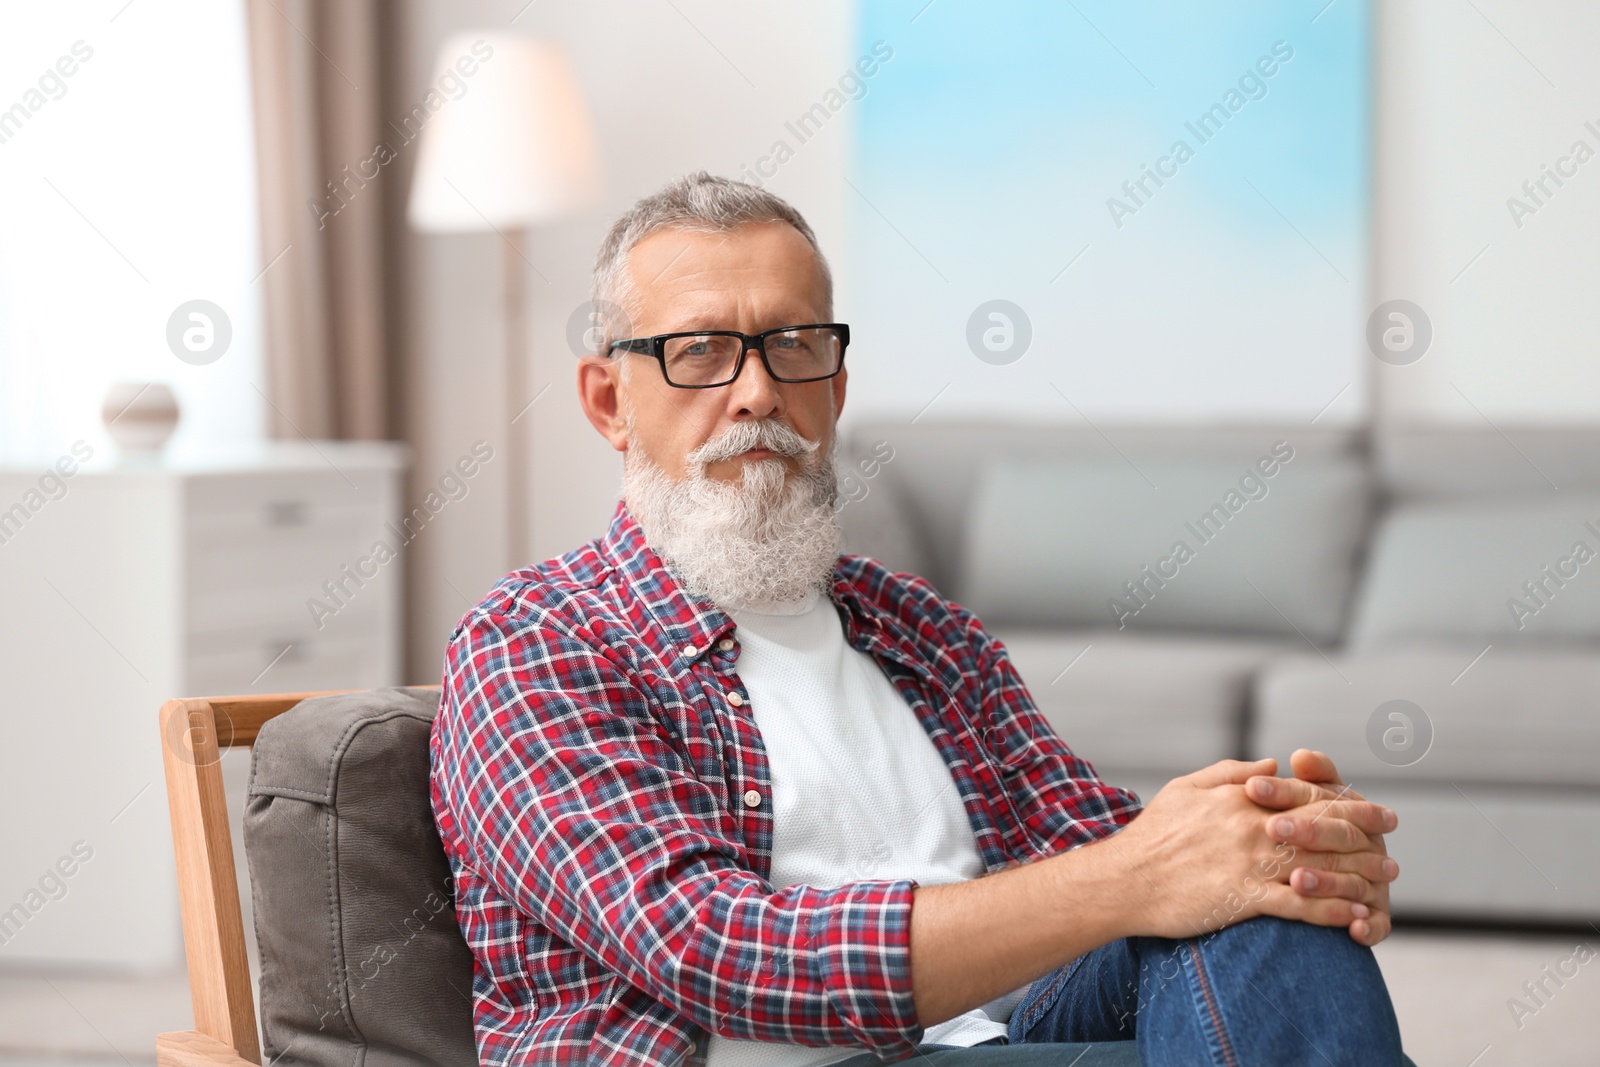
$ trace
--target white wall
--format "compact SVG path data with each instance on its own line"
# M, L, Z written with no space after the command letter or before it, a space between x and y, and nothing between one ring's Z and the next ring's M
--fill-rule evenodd
M786 120L808 108L852 60L850 0L794 5L753 5L724 0L675 0L671 5L605 0L573 5L412 0L403 10L409 67L405 79L421 94L441 40L449 33L478 27L511 28L556 42L568 51L596 122L608 182L599 209L587 216L531 234L526 256L547 279L530 278L529 338L535 391L550 385L533 410L532 562L555 556L604 531L620 491L621 459L587 422L576 400L574 356L565 340L568 317L586 298L595 251L610 221L633 201L677 175L700 168L735 177L767 153ZM413 323L404 339L412 384L408 413L417 445L412 484L416 498L479 436L500 447L500 240L495 236L414 236L409 301ZM509 569L504 533L503 467L490 463L466 499L446 510L412 546L410 672L417 682L438 681L445 639L460 615ZM800 208L833 256L837 283L845 286L842 180L848 120L830 122L765 184Z
M1600 419L1600 301L1594 296L1600 225L1600 74L1592 53L1600 37L1600 6L1583 0L1523 4L1505 0L1380 0L1378 4L1373 303L1397 297L1418 303L1433 321L1432 348L1414 365L1377 367L1382 415L1392 420L1511 423ZM1526 181L1538 178L1581 139L1595 155L1538 207L1517 226L1506 203Z

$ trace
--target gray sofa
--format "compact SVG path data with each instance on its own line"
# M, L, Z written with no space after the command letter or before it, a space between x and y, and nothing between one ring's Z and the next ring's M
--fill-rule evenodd
M840 452L846 546L927 578L942 592L975 611L1007 647L1047 720L1105 777L1148 797L1168 779L1224 757L1286 756L1301 745L1329 752L1354 788L1396 807L1403 819L1390 844L1404 871L1392 894L1397 916L1569 923L1600 920L1600 532L1600 429L1399 428L1374 435L1358 429L1271 424L1200 427L916 422L863 423L846 429Z

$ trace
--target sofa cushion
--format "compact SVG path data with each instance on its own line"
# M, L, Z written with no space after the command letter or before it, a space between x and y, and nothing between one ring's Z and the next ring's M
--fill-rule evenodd
M1257 681L1251 757L1273 756L1284 762L1297 746L1325 750L1356 789L1370 779L1412 782L1519 784L1533 788L1600 785L1600 663L1600 657L1492 648L1477 659L1480 648L1463 645L1410 649L1366 656L1295 656L1270 663Z
M261 968L260 989L265 1062L372 1067L477 1063L472 1014L473 958L456 920L449 867L432 816L429 787L429 739L440 690L387 688L311 698L265 723L254 746L243 827Z
M1568 644L1600 652L1600 494L1544 494L1476 500L1439 500L1398 506L1381 522L1354 613L1350 643L1353 650L1377 650L1399 642L1440 641L1499 645Z
M1519 425L1500 421L1491 426L1477 420L1463 424L1384 425L1373 435L1377 473L1386 492L1403 499L1454 497L1471 498L1508 495L1600 490L1600 424Z
M961 585L961 564L971 507L981 470L997 457L1012 455L1104 460L1121 464L1124 456L1142 467L1147 457L1209 458L1240 469L1253 464L1271 443L1286 438L1295 448L1295 462L1315 458L1341 458L1364 464L1367 460L1365 431L1349 426L1259 423L1156 424L1097 421L1091 426L1063 409L1063 419L1038 422L1013 418L942 418L942 400L911 418L870 421L842 429L841 451L860 458L888 446L893 453L871 484L892 484L926 551L926 569L919 572L943 592L965 603L968 595Z
M1367 485L1362 468L1349 458L1295 456L1291 446L1280 442L1277 454L1265 443L1259 468L1206 458L1143 459L1136 465L1120 460L1006 457L988 465L979 480L967 540L963 587L967 604L987 622L1138 630L1159 629L1309 638L1320 643L1339 637L1367 515Z
M1244 706L1254 674L1269 660L1282 653L1286 646L1273 642L1162 635L1000 628L990 631L1001 641L1042 714L1073 751L1093 764L1103 776L1123 771L1159 770L1169 776L1189 773L1217 760L1242 755Z
M837 466L840 490L838 504L844 552L862 554L876 559L895 572L906 572L934 581L931 564L923 537L903 491L887 470L897 454L887 439L878 439L860 448L854 441L841 445Z

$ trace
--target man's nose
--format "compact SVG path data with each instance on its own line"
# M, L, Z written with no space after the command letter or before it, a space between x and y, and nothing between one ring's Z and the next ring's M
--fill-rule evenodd
M758 349L751 344L744 354L744 364L740 369L735 380L726 387L730 390L730 402L738 412L760 417L770 416L781 405L781 394L776 381L768 374Z

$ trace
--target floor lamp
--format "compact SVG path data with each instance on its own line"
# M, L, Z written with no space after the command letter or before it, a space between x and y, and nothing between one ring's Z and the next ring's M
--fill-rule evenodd
M465 32L452 36L441 46L430 87L413 116L424 117L407 219L419 232L494 232L501 250L503 290L503 428L507 489L509 570L530 563L531 435L532 376L528 358L525 296L529 270L538 273L526 256L527 229L560 220L597 202L600 173L594 133L576 79L562 52L548 43L499 31Z

